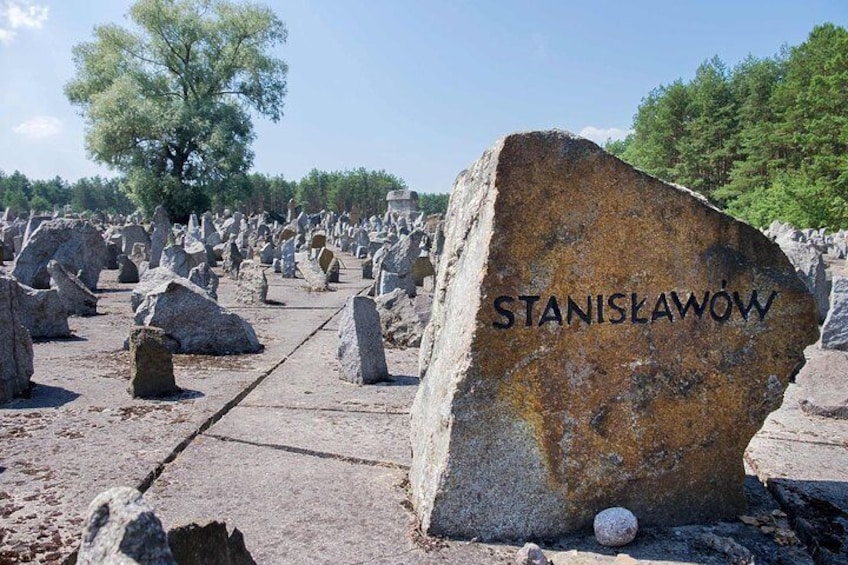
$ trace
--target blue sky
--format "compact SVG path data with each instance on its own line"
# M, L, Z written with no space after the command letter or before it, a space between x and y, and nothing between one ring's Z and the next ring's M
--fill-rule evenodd
M700 63L716 54L732 66L748 55L773 56L783 44L801 44L815 25L827 22L848 26L848 0L670 1L352 0L266 1L286 24L290 38L276 53L290 65L284 117L278 123L257 119L254 170L298 180L311 169L340 170L358 167L386 170L406 180L409 187L422 192L449 192L455 176L504 134L521 130L563 128L600 141L625 134L641 99L655 86L691 77ZM8 174L17 169L33 179L115 174L87 159L84 147L84 122L64 97L63 86L72 75L71 46L90 39L93 26L111 21L130 25L124 16L132 2L116 0L0 0L0 168Z

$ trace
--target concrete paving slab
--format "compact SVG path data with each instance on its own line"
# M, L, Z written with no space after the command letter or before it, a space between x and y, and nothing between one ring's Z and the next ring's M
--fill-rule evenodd
M301 410L284 408L267 408L246 406L234 408L206 434L254 444L274 446L282 449L307 453L330 454L336 457L353 459L406 469L411 463L409 440L409 416L404 414L366 413L347 411L312 409Z
M427 553L413 542L414 519L405 506L405 474L402 470L351 463L332 458L296 454L269 448L203 437L194 442L166 471L145 495L167 529L183 523L216 518L242 530L249 550L258 563L335 564L333 565L455 562L459 557L463 563L510 563L513 550L455 543L453 551Z
M334 332L319 331L293 355L276 371L249 395L241 405L248 406L337 409L378 412L408 413L416 392L417 384L417 349L401 350L387 350L387 363L393 381L366 386L360 386L339 380L337 363L336 354L338 337Z
M789 515L796 530L818 563L848 565L848 420L838 417L826 417L809 412L810 400L818 406L838 405L845 400L845 371L848 367L848 357L842 352L821 350L815 345L806 350L807 363L787 390L781 408L769 416L761 430L752 441L745 454L746 462L766 485Z

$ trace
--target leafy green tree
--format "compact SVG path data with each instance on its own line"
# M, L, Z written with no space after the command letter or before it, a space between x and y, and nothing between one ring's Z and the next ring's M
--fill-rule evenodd
M450 195L442 193L437 194L419 193L418 208L424 215L435 214L445 214L448 206ZM615 142L607 142L608 147L611 143L617 143Z
M287 64L271 55L271 48L286 40L286 27L270 9L258 5L237 3L227 0L138 0L128 12L135 29L126 29L113 24L95 27L93 40L74 47L75 76L65 87L66 94L87 119L86 146L91 157L126 174L125 187L132 199L149 211L162 202L173 219L185 219L190 212L208 208L214 194L223 191L229 181L247 172L254 157L249 147L254 137L250 111L276 122L281 118L286 85Z

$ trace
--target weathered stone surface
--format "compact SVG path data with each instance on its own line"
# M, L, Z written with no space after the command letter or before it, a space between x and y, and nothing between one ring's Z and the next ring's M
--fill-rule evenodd
M312 291L321 292L326 291L330 289L327 279L327 275L320 267L316 260L305 257L304 260L297 263L297 269L302 275Z
M625 508L619 507L612 507L599 512L595 517L593 523L594 534L596 539L601 545L611 547L616 547L628 544L634 540L638 531L638 522L636 516L631 512Z
M341 267L340 262L337 258L333 258L330 263L327 270L327 279L328 283L340 283L340 271Z
M170 270L182 278L187 278L190 270L193 265L185 249L180 246L172 245L165 248L161 254L159 266ZM203 249L203 254L205 258L205 249Z
M13 274L18 281L25 285L43 289L49 288L50 275L47 271L47 263L53 258L73 273L82 272L81 280L91 290L95 290L100 273L106 262L108 253L105 242L96 228L87 221L58 219L42 222L31 236L17 258Z
M401 347L417 347L421 344L422 336L424 329L413 302L403 289L396 289L390 293L378 295L375 299L376 307L379 315L383 338L389 343Z
M219 283L219 277L212 270L210 265L205 262L192 269L189 273L188 280L204 290L209 297L217 301L217 291Z
M414 261L412 272L412 278L415 286L420 287L424 286L424 282L426 278L435 275L434 267L429 258L425 256L420 256Z
M214 355L223 355L258 352L261 348L254 331L250 324L237 315L221 308L200 288L186 280L178 278L167 282L147 293L144 299L135 311L134 320L137 325L155 326L161 328L179 343L179 352Z
M224 272L228 274L230 278L237 280L240 266L243 260L244 260L238 246L233 240L225 244L223 253L222 266Z
M230 535L224 522L211 521L203 525L195 524L190 524L173 528L168 532L168 543L176 561L181 565L256 565L245 545L243 534L235 527Z
M259 258L261 263L267 265L271 265L273 262L276 249L272 243L268 242L263 245L260 249L259 254Z
M171 232L171 224L167 213L161 205L155 208L153 219L153 232L151 238L149 264L150 268L155 268L160 266L160 259Z
M281 246L281 251L282 273L283 278L295 278L296 269L295 248L295 239L290 237L285 239Z
M826 317L829 305L828 299L829 294L826 276L825 264L821 254L812 243L805 241L798 230L794 230L783 233L775 240L795 267L797 274L815 298L818 309L818 321L822 322Z
M829 302L830 307L821 330L821 347L825 349L832 349L848 351L848 279L835 277L832 282L832 288Z
M549 561L544 554L541 548L537 545L533 543L525 543L516 553L514 561L516 565L549 565Z
M439 263L432 317L421 346L421 384L413 408L411 486L415 508L425 532L470 537L513 539L552 536L588 526L597 511L617 504L629 507L644 524L679 524L736 516L744 504L742 452L769 412L779 406L788 378L803 360L803 346L816 340L815 304L781 250L756 230L721 213L686 189L669 185L629 167L589 141L556 131L509 135L457 178L447 214L445 252ZM536 210L530 224L520 210Z
M151 243L151 238L143 226L135 224L121 227L121 252L128 255L132 253L133 249L135 243L141 243L149 247Z
M33 339L48 339L69 337L71 334L67 319L69 315L57 289L34 289L25 285L20 285L20 318L22 323L28 330Z
M134 284L139 282L139 275L138 268L134 262L125 254L122 254L117 257L118 269L118 282L126 284Z
M140 492L130 487L114 487L98 495L89 506L77 559L77 565L100 565L108 563L119 565L177 565L168 546L167 537L161 523L149 505L144 501Z
M129 338L129 350L131 362L131 377L129 391L133 397L152 398L167 396L180 391L176 385L174 377L172 355L166 342L167 338L165 333L161 328L142 326L131 328Z
M84 316L93 316L97 314L97 307L98 297L92 292L73 274L68 272L61 264L54 260L49 260L47 267L50 278L50 286L57 289L61 300L68 314Z
M389 375L387 367L380 328L380 322L373 300L362 296L354 296L348 299L340 317L338 334L339 338L338 357L341 366L340 379L358 384L371 384L387 379Z
M33 349L30 334L23 324L21 318L19 297L21 293L17 282L13 279L0 274L0 403L4 403L28 391L30 386L30 379L33 373Z
M252 260L247 260L241 263L238 275L238 284L235 301L249 305L262 303L266 302L268 289L268 283L267 278L261 265L253 262Z
M319 250L317 260L319 265L324 272L327 273L329 269L330 264L334 258L334 253L325 247Z

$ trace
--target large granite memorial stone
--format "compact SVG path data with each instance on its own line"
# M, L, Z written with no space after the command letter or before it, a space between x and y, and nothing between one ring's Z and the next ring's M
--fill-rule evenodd
M590 526L596 512L616 505L632 510L642 525L673 525L736 517L744 508L742 453L769 413L780 405L787 382L803 361L803 348L817 339L816 305L780 248L754 228L725 215L688 189L670 185L628 166L589 141L561 131L514 134L502 139L456 180L446 218L444 254L439 262L432 316L421 345L421 383L412 411L413 460L410 475L413 502L423 530L430 534L485 539L547 538Z

